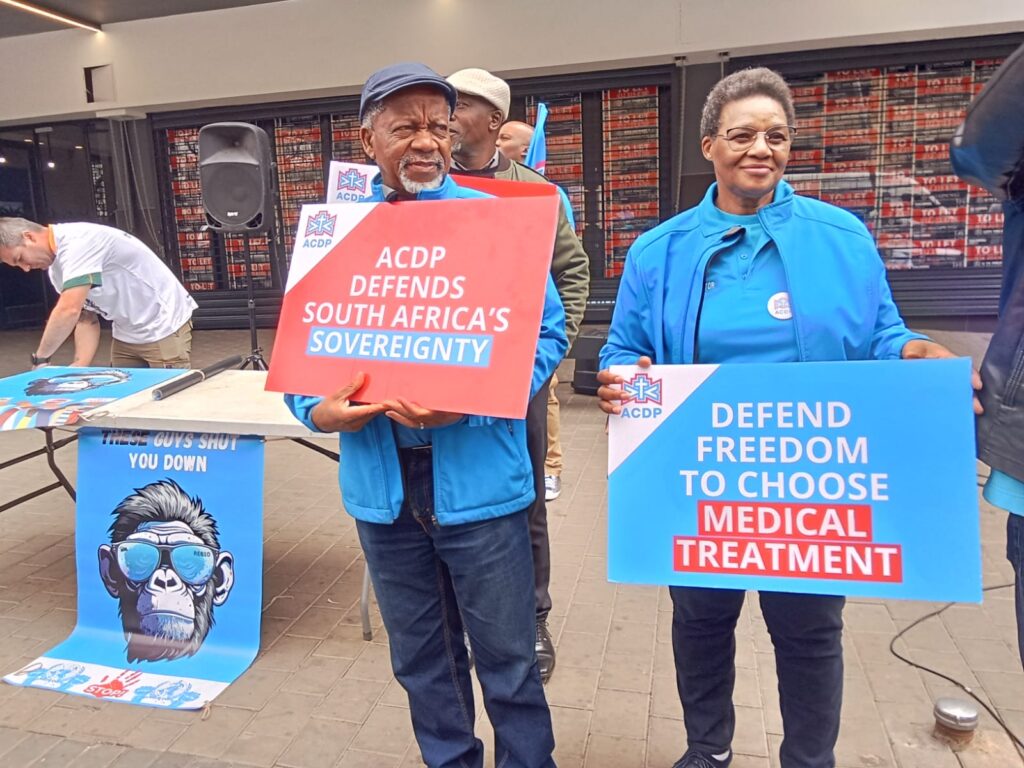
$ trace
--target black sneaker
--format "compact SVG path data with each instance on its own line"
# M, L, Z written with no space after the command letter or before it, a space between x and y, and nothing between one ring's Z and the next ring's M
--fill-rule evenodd
M536 641L535 650L542 683L546 684L552 675L555 664L555 651L552 638L545 619L538 619L536 625Z
M713 755L695 750L689 749L671 768L726 768L731 762L732 754L731 750L726 750L722 753L717 755Z

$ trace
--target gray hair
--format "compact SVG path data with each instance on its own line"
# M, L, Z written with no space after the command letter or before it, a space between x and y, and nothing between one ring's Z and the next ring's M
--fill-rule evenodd
M29 220L17 217L0 217L0 247L12 248L22 244L22 237L24 232L29 231L37 232L46 229L43 226Z
M744 69L729 75L717 82L708 95L702 111L700 128L702 137L715 135L720 126L721 114L726 105L738 100L754 96L763 96L773 99L783 108L788 124L795 125L795 112L791 91L785 80L776 72L766 67Z
M361 122L361 128L372 131L374 119L383 111L385 106L383 98L370 103L365 109Z
M365 109L361 122L361 127L372 132L374 121L379 114L384 111L386 98L371 102ZM451 116L451 111L449 108L449 119Z

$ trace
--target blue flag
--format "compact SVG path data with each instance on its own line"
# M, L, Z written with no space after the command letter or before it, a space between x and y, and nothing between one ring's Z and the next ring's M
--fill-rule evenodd
M547 105L543 103L537 103L537 115L533 134L525 158L525 164L544 176L546 168L546 150L545 125L548 113Z

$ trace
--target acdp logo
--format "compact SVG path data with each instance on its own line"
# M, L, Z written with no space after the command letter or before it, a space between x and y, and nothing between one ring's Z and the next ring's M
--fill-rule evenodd
M653 379L645 372L639 372L623 383L623 388L628 396L628 400L624 405L620 415L624 418L656 418L662 414L662 408L656 406L662 405L662 379Z

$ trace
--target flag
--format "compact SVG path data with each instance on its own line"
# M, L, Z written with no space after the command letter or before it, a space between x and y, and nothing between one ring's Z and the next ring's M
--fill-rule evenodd
M536 120L533 134L525 158L525 164L544 176L546 165L546 150L545 127L548 111L547 104L538 102Z
M539 173L545 176L546 166L546 147L545 128L548 111L547 105L541 102L537 104L537 114L532 137L527 150L524 163ZM574 212L569 198L566 192L559 185L558 190L562 199L565 213L572 229L576 229Z

